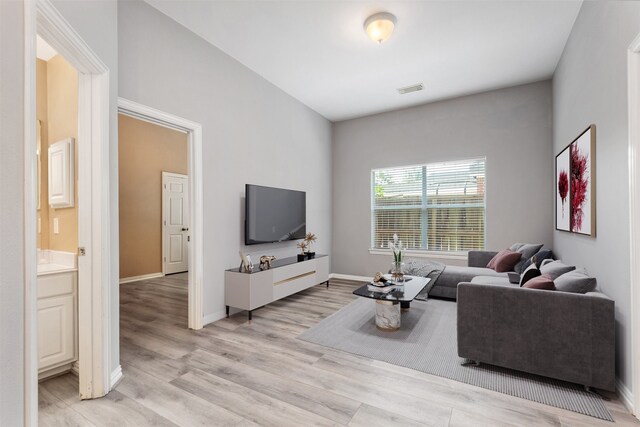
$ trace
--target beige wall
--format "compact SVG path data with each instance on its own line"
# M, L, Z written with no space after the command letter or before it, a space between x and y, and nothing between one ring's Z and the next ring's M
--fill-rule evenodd
M188 146L186 134L119 114L118 120L119 134L119 165L120 277L125 278L162 272L162 234L161 213L162 202L161 175L162 171L184 174L188 173Z
M47 184L48 178L48 168L47 155L48 139L47 90L47 62L37 59L36 78L36 117L40 122L40 202L40 208L37 213L40 226L37 236L37 248L49 249L49 219L48 196L48 188Z
M41 190L40 207L38 214L41 229L37 236L38 248L72 252L77 252L77 237L78 233L77 216L77 162L78 96L78 73L62 56L58 55L46 62L38 58L36 71L37 97L37 118L41 123L41 165L40 186ZM48 205L48 146L56 142L71 137L75 139L75 197L76 203L74 207L54 209ZM59 234L53 234L53 218L58 218L59 224Z

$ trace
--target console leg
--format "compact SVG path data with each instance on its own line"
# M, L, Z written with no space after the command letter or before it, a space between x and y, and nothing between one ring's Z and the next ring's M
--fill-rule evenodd
M249 310L248 313L248 320L251 321L252 319L252 310Z
M230 314L230 306L227 305L226 308L226 317L228 318Z

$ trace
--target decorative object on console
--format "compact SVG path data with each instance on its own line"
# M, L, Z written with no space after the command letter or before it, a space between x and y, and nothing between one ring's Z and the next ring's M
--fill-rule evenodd
M237 270L241 272L244 270L245 272L249 272L253 271L253 264L249 255L245 254L243 251L239 251L239 255L241 259L241 263L239 269Z
M313 259L315 256L315 252L312 252L311 249L312 244L316 242L317 238L315 234L311 233L307 233L304 239L305 245L306 243L307 250L305 253L307 257L307 259Z
M306 258L305 251L307 247L306 241L302 240L304 241L299 242L297 245L298 248L301 249L301 253L297 255L297 261L304 261Z
M595 237L595 153L596 129L595 125L591 125L556 156L556 229Z
M260 258L260 262L259 266L260 270L269 269L271 268L271 262L277 258L274 256L261 256Z

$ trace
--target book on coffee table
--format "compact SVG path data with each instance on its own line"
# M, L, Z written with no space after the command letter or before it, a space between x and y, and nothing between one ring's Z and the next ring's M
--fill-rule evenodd
M367 287L369 291L373 292L382 293L388 293L394 290L396 285L394 284L385 284L385 286L378 286L371 284L370 283Z

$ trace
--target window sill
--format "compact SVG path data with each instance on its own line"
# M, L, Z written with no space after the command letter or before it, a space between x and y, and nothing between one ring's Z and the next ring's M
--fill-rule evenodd
M444 252L436 251L414 250L407 250L403 252L403 255L407 257L418 258L445 259L446 260L461 260L466 261L468 257L468 252ZM376 249L370 248L369 253L373 255L382 255L391 256L392 254L391 249Z

